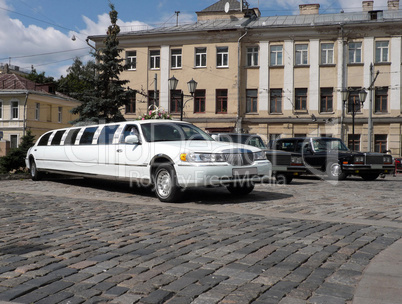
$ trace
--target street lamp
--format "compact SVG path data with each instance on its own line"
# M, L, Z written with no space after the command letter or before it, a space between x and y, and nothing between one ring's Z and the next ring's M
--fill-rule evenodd
M189 97L193 97L196 90L197 86L198 83L193 79L191 79L191 80L187 82L188 87L188 91L189 91L191 95L184 95L182 91L180 97L180 119L182 122L183 118L183 109L185 104L184 103L184 96ZM176 90L179 80L172 76L172 77L168 79L168 83L169 91L171 92L174 90Z
M355 97L353 100L349 100L350 92L355 92L358 90L347 90L345 89L341 91L342 97L343 102L345 107L346 103L347 101L348 103L348 109L351 109L352 115L352 151L356 150L355 149L355 117L357 105L361 106L360 105L361 102L361 104L362 108L365 101L367 95L367 91L363 88L359 90L358 91L359 101L356 101Z

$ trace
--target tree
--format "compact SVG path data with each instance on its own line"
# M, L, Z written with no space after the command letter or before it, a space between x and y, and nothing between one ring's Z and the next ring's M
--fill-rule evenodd
M26 135L21 138L21 142L18 148L13 149L5 156L0 158L0 166L2 172L9 172L15 170L20 171L26 167L25 160L28 149L34 145L34 137L29 129L26 134Z
M122 50L119 47L119 41L117 37L120 31L119 27L116 23L118 14L112 3L108 3L111 10L109 13L111 24L108 28L107 35L104 41L104 46L91 53L95 58L96 65L94 63L95 73L94 78L89 80L90 89L85 92L81 97L82 104L71 111L75 114L80 114L80 116L75 122L87 121L98 122L102 120L106 122L121 121L125 120L120 111L121 107L129 103L134 91L125 88L124 85L128 83L128 80L119 80L119 74L124 70L123 59L119 55Z
M39 75L36 70L37 69L32 68L31 73L24 77L36 83L40 84L55 83L55 81L53 77L49 77L45 76L45 72L41 72Z
M92 60L89 61L84 65L82 61L78 58L75 58L72 66L67 69L67 73L66 77L61 76L58 82L58 91L64 94L74 98L78 100L82 100L86 92L92 90L91 83L93 80L95 73L95 62Z

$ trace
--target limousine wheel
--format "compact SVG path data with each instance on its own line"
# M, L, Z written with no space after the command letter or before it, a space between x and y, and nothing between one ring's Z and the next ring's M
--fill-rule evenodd
M275 177L277 184L283 185L284 184L290 184L294 177L288 174L281 173L277 173L275 176Z
M32 160L30 164L30 171L31 179L34 181L40 180L42 176L42 175L37 169L37 168L36 164L34 160Z
M254 187L254 184L250 183L244 183L240 184L232 184L227 186L227 188L229 191L231 193L235 195L246 195L253 191Z
M330 180L342 180L346 179L347 175L346 173L342 171L342 169L341 164L333 162L335 163L330 163L327 165L326 172Z
M177 180L176 175L174 168L170 165L162 165L157 168L154 178L155 188L156 194L160 201L165 202L174 202L179 198L181 193L180 188L177 184Z

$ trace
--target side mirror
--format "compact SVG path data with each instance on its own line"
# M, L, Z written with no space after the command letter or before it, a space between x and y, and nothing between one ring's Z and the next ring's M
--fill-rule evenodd
M216 141L218 141L218 135L215 134L210 136Z
M139 140L138 136L136 135L128 135L125 139L125 143L128 144L138 144L140 143Z

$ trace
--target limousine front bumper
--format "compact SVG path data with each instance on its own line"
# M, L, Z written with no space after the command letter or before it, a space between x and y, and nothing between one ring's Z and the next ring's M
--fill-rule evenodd
M228 185L234 183L261 182L267 180L272 174L272 166L270 162L266 161L259 161L250 166L232 166L228 164L212 165L208 164L196 165L181 164L175 165L175 167L178 183L182 187L198 187L207 186Z

